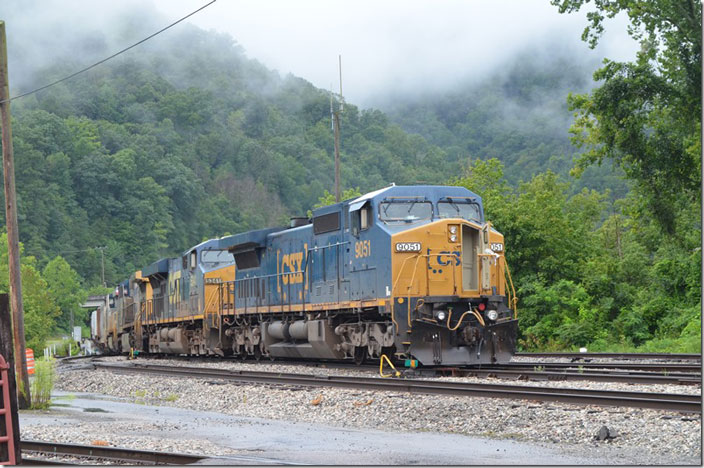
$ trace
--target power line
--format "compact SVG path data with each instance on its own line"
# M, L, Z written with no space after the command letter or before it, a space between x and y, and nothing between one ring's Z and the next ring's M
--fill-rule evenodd
M141 44L163 32L174 26L204 9L213 4L216 0L209 1L210 2L158 31L147 37L119 51L112 55L93 64L70 75L60 79L41 87L25 93L0 101L0 104L24 97L38 92L70 79L114 58L123 53Z

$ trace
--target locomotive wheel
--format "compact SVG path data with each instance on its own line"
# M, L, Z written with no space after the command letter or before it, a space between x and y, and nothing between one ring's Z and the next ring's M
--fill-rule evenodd
M254 349L254 357L255 361L260 361L262 357L262 352L260 346L261 345L256 345Z
M363 364L365 362L367 355L367 349L366 345L361 347L355 347L354 354L354 363L359 366Z

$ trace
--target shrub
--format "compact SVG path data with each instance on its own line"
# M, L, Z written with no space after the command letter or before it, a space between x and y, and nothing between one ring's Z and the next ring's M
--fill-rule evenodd
M30 384L31 400L31 409L46 409L50 407L51 403L51 395L53 388L55 376L55 370L54 365L55 361L52 357L47 360L43 359L36 360L35 365L35 373Z

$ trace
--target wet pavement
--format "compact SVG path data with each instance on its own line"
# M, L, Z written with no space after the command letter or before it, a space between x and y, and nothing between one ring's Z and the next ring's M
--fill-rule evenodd
M404 432L352 429L324 425L232 416L213 412L200 412L167 406L153 406L134 403L103 395L55 392L55 406L44 412L20 412L20 426L56 426L57 432L62 427L87 427L95 423L114 423L115 431L130 424L151 423L149 431L138 431L128 434L135 438L144 437L174 440L206 440L223 450L209 455L221 458L203 460L202 464L279 464L368 465L373 464L400 465L524 465L528 464L547 465L603 464L609 462L603 459L568 455L542 446L506 440L495 440L454 434L427 432ZM158 447L139 447L143 449L158 450Z

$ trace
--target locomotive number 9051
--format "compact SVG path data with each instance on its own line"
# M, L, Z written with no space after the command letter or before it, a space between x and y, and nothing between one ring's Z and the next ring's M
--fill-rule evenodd
M395 244L395 252L421 252L421 242L400 242Z

